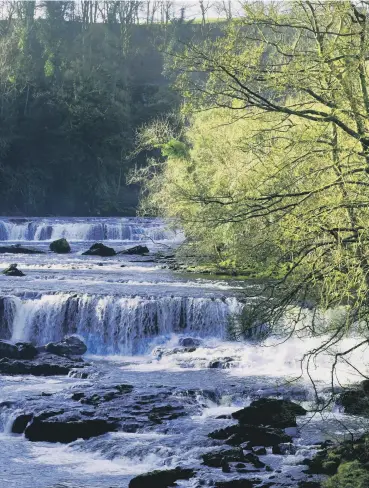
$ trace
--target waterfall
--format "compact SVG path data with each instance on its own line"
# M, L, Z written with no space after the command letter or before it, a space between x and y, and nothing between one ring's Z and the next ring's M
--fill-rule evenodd
M169 230L164 222L157 219L141 218L131 217L133 218L111 218L107 219L99 218L72 218L44 219L40 218L28 219L8 219L4 218L0 219L0 241L48 241L58 239L63 237L71 241L99 241L103 240L128 241L154 240L155 241L176 241L182 237Z
M220 298L162 297L149 297L137 296L127 297L61 293L59 294L47 294L6 297L7 306L2 308L3 315L0 319L4 330L10 330L12 341L31 341L38 345L62 339L66 334L78 334L83 337L87 345L89 353L104 354L140 354L146 351L149 343L155 338L169 335L173 333L183 333L203 337L226 338L229 315L241 311L241 304L234 298Z

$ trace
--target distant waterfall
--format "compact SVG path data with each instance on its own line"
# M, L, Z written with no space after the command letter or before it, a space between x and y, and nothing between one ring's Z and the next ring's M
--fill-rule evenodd
M45 218L23 219L8 219L4 218L0 219L0 241L46 241L58 239L63 237L71 241L99 241L103 240L128 241L152 240L157 241L173 241L178 240L179 236L172 231L168 230L166 224L158 219L140 218L133 217L131 218L59 218L49 219Z
M144 353L147 349L148 343L158 336L167 336L173 333L184 333L204 337L214 337L225 338L227 331L227 326L230 314L239 312L241 307L235 298L146 297L125 297L69 294L43 294L39 296L11 297L4 298L5 305L0 309L3 334L8 331L13 341L25 340L40 344L61 339L65 334L79 333L87 343L89 353L108 354L135 354Z

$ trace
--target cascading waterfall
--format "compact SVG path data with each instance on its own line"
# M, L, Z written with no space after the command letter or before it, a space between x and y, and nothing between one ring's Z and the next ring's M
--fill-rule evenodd
M71 241L97 241L101 240L134 241L148 240L159 241L175 241L182 238L172 231L168 230L166 224L162 221L156 219L132 218L113 218L105 219L94 218L36 219L0 219L0 241L45 241L58 239L63 237Z
M125 297L113 296L63 294L43 294L39 296L9 297L5 299L6 306L2 307L3 315L0 319L5 331L11 331L11 341L31 341L37 344L41 344L62 339L66 334L78 334L83 337L87 345L89 353L102 354L137 354L146 352L149 343L158 337L166 337L173 333L184 333L204 337L226 338L229 315L240 312L241 304L234 298L149 297Z

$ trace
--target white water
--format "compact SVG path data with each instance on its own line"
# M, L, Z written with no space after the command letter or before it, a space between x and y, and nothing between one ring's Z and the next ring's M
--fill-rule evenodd
M144 240L165 241L179 241L183 238L182 234L169 230L167 225L158 219L120 218L74 218L42 219L38 218L30 219L12 219L0 218L0 241L49 241L61 238L63 237L72 242L77 241L99 241L103 240L118 241L140 241Z
M90 353L105 354L135 354L145 352L149 343L156 337L164 338L175 332L204 337L226 338L228 319L231 313L239 312L241 307L235 298L227 298L159 297L144 297L138 296L130 297L64 294L44 294L36 298L9 297L5 299L3 321L11 332L11 340L16 341L30 341L41 344L62 339L66 334L79 334L84 338Z

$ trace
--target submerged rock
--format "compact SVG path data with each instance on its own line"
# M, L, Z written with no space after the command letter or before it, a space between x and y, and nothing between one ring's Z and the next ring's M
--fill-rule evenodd
M260 486L261 480L259 479L235 479L235 480L216 482L215 485L216 488L252 488L259 485Z
M45 347L45 351L59 356L81 356L87 352L87 347L83 341L79 337L75 336L70 336L63 339L65 340L55 343L48 343Z
M214 360L213 360L210 362L208 367L212 369L226 369L230 367L231 363L235 361L235 359L231 357L224 357L226 358L222 358Z
M272 447L284 443L291 442L292 438L281 429L262 426L241 424L237 425L233 425L213 432L209 434L209 437L219 440L224 440L226 444L233 446L238 446L244 443L247 443L249 448L256 446Z
M62 238L51 242L50 246L50 250L55 253L62 254L68 253L72 250L68 242L65 238Z
M135 255L143 255L149 253L149 248L148 250L147 246L138 245L131 248L126 249L119 252L118 254Z
M178 467L177 468L168 470L158 470L137 476L131 480L129 484L129 488L168 488L174 486L177 480L188 480L195 475L195 471L192 469L186 469Z
M116 255L116 251L112 248L104 245L105 244L99 243L94 243L90 248L90 249L81 254L85 255L98 256L104 257L108 257Z
M29 248L27 248L17 245L13 245L15 246L0 246L0 253L22 254L45 254L45 252L41 250Z
M2 271L2 275L3 274L7 276L22 277L26 275L16 267L19 265L16 264L11 264L9 267Z

